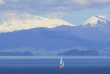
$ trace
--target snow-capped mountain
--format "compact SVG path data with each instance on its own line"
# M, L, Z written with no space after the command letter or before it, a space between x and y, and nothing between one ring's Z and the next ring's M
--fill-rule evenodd
M101 27L107 26L104 24L110 24L110 22L106 17L102 16L92 16L92 17L88 19L88 20L83 23L83 26L96 27L100 26Z
M2 20L1 18L0 25L0 30L1 34L3 32L11 32L16 31L29 29L41 27L52 28L57 27L63 25L74 26L76 25L73 25L63 20L59 19L54 19L46 18L38 16L34 16L34 17L30 19L24 18L23 19L21 18L15 17L17 18L11 19L6 20L6 17L5 20Z
M75 32L73 33L79 36L79 37L91 40L99 41L104 42L109 42L110 40L110 22L106 17L102 16L93 16L87 20L81 25L78 27L79 26L75 27Z
M106 17L102 16L94 16L89 19L83 23L83 25L76 26L64 21L60 19L53 19L41 17L35 16L34 18L33 15L30 19L30 17L21 18L15 17L2 19L0 22L0 33L1 31L0 36L0 55L4 56L9 55L13 56L14 55L36 55L53 55L62 54L63 52L64 56L66 54L73 55L75 51L77 54L76 55L82 55L83 52L83 55L102 55L110 54L106 50L110 49L110 22ZM8 32L6 33L2 33L4 32ZM76 49L77 51L73 50ZM102 53L104 52L106 52L106 53ZM100 51L101 53L99 53ZM92 50L94 51L91 51Z

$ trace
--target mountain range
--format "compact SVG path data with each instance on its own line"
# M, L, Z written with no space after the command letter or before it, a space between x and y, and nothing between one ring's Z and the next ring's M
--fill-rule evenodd
M0 28L0 55L3 56L33 56L40 55L38 56L45 55L57 55L74 56L106 56L110 55L110 22L106 17L102 16L93 16L83 23L84 24L78 25L73 25L63 20L59 19L52 19L41 17L36 16L36 17L29 19L21 19L17 18L12 20L6 21L5 21L1 19Z

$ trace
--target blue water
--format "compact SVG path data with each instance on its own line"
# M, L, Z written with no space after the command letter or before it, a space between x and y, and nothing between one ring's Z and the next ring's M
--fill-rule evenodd
M60 68L56 66L59 65L59 59L23 59L25 60L21 59L1 59L0 62L0 74L110 74L110 59L64 59L65 65L65 67L64 68Z

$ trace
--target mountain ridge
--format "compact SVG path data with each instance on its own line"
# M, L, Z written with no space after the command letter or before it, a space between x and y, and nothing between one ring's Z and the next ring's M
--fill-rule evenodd
M29 54L29 52L31 52L30 54L36 55L40 54L38 55L55 55L62 52L67 51L75 47L82 48L83 51L84 48L91 49L98 49L99 47L98 43L93 41L93 42L89 40L78 37L74 35L64 33L50 30L51 29L45 28L37 28L35 29L27 30L12 32L6 33L2 33L0 36L0 52L4 52L2 53L6 54L5 51L6 53L11 55L11 54L15 55L14 52L18 54L21 54L19 53L20 51L23 56L23 52ZM91 47L93 46L97 48L95 48Z
M107 56L110 52L108 52L108 51L110 47L110 37L109 22L106 23L98 24L95 25L99 25L101 26L96 26L94 27L81 25L77 26L64 25L53 27L55 28L40 27L29 29L23 29L18 31L18 30L12 32L8 32L2 33L0 35L0 54L5 56L6 55L10 55L15 56L13 55L19 56L21 55L26 56L31 55L29 56L38 55L57 55L66 52L68 52L64 54L69 54L69 51L73 49L77 49L77 56L78 54L80 55L82 54L88 56L92 54L93 55L97 55L91 53L99 53L97 54L101 56L106 54L102 52L107 52ZM84 52L90 52L91 50L95 50L88 54ZM103 29L102 26L102 25L104 25ZM73 53L74 51L70 52ZM86 50L88 51L85 51Z

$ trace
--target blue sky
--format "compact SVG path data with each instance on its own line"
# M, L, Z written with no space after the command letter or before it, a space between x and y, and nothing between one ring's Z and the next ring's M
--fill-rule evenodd
M66 20L71 23L76 25L80 25L81 24L86 20L92 16L102 15L108 17L106 18L110 19L110 14L109 16L110 12L110 6L105 6L107 7L99 8L91 8L77 11L71 12L70 14L66 13L62 18L62 19Z
M19 16L19 14L28 13L34 15L47 17L52 18L60 18L65 20L66 21L76 25L80 25L82 23L90 17L96 15L103 15L109 18L110 16L110 0L0 0L0 15L5 16L4 12L5 13L17 13Z

